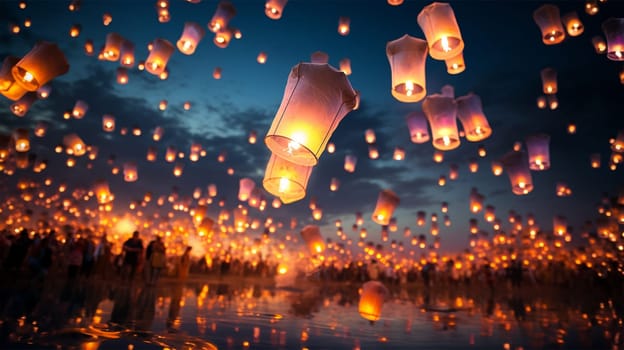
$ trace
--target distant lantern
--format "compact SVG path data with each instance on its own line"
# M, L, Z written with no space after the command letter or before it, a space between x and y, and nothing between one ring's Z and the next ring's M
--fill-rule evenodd
M239 188L238 197L239 201L240 201L244 202L248 200L252 192L255 187L255 183L252 179L248 178L242 178L239 182Z
M422 100L426 95L426 82L425 67L427 51L427 42L421 39L415 38L406 34L400 38L393 41L388 42L386 46L386 54L390 64L392 79L392 88L391 93L398 101L412 103Z
M327 64L329 61L329 57L327 53L321 51L317 51L311 54L311 63L322 64Z
M309 178L312 171L312 167L293 163L286 159L284 159L275 154L272 154L267 165L263 181L263 185L266 191L275 196L280 198L284 204L292 203L304 198Z
M472 157L469 161L469 171L472 173L477 173L478 171L479 166L477 160L473 158Z
M429 141L430 138L428 130L428 126L426 117L422 111L416 111L409 114L406 119L407 124L410 135L410 139L412 143L421 144Z
M328 141L340 122L357 104L358 96L344 74L328 65L301 63L293 68L289 76L282 102L269 130L265 138L265 142L268 148L279 156L297 164L312 166L316 165L320 156L325 149Z
M173 45L168 41L160 38L153 41L153 48L150 52L145 64L145 69L150 73L154 75L159 75L164 72L168 61L173 53L174 49Z
M63 144L68 154L76 156L81 156L85 154L87 150L87 147L82 139L75 133L64 135L63 140Z
M444 153L440 151L436 150L435 152L434 150L433 158L432 156L434 162L437 163L442 163L444 159Z
M404 149L400 147L396 147L393 154L393 159L399 161L404 160L405 158L405 151Z
M437 149L445 151L454 149L460 146L460 140L458 131L456 118L457 114L457 105L454 99L437 94L433 94L426 97L422 105L423 110L428 119L431 129L433 146Z
M124 163L123 168L124 177L124 181L129 182L134 182L138 180L138 177L137 166L136 162L131 161L127 161L129 162Z
M114 198L111 192L107 181L103 179L100 179L95 181L92 187L93 192L99 204L105 204L109 202Z
M536 101L538 109L545 109L547 105L547 100L546 96L539 96Z
M159 110L164 111L166 110L168 105L168 101L166 100L161 100L159 103L159 107L158 105Z
M590 155L590 163L591 167L595 169L600 168L601 164L601 157L600 153L594 153Z
M48 127L48 123L44 121L38 121L34 129L34 132L35 136L39 137L43 137L46 135Z
M374 322L379 320L381 316L381 311L385 300L389 294L388 290L380 281L369 281L363 284L358 305L358 311L363 318L371 322Z
M528 158L525 152L521 151L513 151L508 153L503 157L502 162L504 166L504 169L507 173L509 177L513 193L517 195L523 195L527 194L533 190L533 184L528 162Z
M558 182L556 185L556 195L559 197L567 197L571 195L572 195L572 191L570 187L565 183L561 182Z
M530 169L536 171L546 170L550 168L550 149L549 151L550 136L546 134L536 134L527 137L525 141L527 147L529 162Z
M267 60L267 54L264 52L260 52L257 57L257 62L260 64L265 64Z
M155 147L151 146L149 146L147 152L146 160L150 162L155 162L157 158L157 151Z
M284 8L286 5L288 0L266 0L265 7L265 13L267 17L271 19L276 20L280 19L283 13Z
M550 109L551 110L555 110L558 108L559 104L557 96L553 94L554 95L548 95L547 98L548 105Z
M346 75L348 76L352 74L351 66L351 62L349 58L344 58L339 62L340 70L341 71Z
M112 23L113 18L111 14L109 13L104 13L102 17L103 25L106 26L110 25L110 23Z
M40 41L18 62L12 67L12 74L15 82L28 91L35 91L40 87L47 83L57 76L65 74L69 69L69 65L63 53L56 44Z
M403 4L404 0L387 0L387 3L392 6L398 6L402 4Z
M416 222L417 226L424 226L426 222L426 213L423 211L418 211L417 213L417 217Z
M219 67L215 67L213 71L213 78L217 80L221 79L222 75L222 69Z
M470 92L468 95L460 97L456 99L457 105L457 114L462 124L465 134L466 139L471 142L478 142L486 139L490 136L492 132L487 119L482 109L482 103L480 97Z
M615 152L624 152L624 129L619 131L616 137L611 145L611 149Z
M105 45L103 51L103 56L105 60L110 61L116 61L119 59L122 45L125 40L122 36L117 33L109 33L106 37Z
M557 73L555 69L551 68L545 68L541 70L541 74L542 84L544 94L549 95L556 94L558 90L557 87Z
M22 117L26 115L32 105L37 99L37 94L33 92L29 92L24 95L10 106L11 112L18 117Z
M29 152L30 148L29 130L24 128L18 128L13 131L12 136L15 152Z
M336 178L331 178L330 187L330 191L334 192L338 191L338 190L340 186L340 181Z
M353 173L355 170L357 162L357 157L353 155L346 155L345 158L344 166L344 170L350 173Z
M335 144L331 142L329 142L326 147L327 151L329 154L333 154L335 151Z
M92 40L91 39L87 39L84 44L84 51L86 55L91 56L94 54L94 45Z
M127 84L129 79L128 75L128 71L126 68L122 67L118 67L116 71L116 80L118 84L123 85Z
M614 61L624 61L624 18L610 18L603 22L602 27L603 32L605 35L607 43L607 58Z
M560 16L559 6L550 4L544 4L533 12L533 18L540 29L543 43L547 45L553 45L562 42L565 38L565 33Z
M445 60L457 56L463 51L464 43L452 7L447 3L434 2L422 9L417 18L417 21L424 33L429 47L429 52L432 58L438 60Z
M451 164L449 168L449 177L448 175L449 180L454 181L458 179L459 173L459 168L457 164Z
M218 5L216 10L211 20L208 25L209 30L214 33L215 33L222 29L227 27L229 22L236 14L236 10L234 6L231 2L227 1L221 1Z
M579 20L578 14L574 11L564 14L562 17L563 24L565 25L567 32L571 37L575 37L581 35L584 30L584 26L580 19Z
M466 69L463 53L461 53L458 55L445 60L445 62L447 69L447 73L453 75L461 73Z
M557 215L553 217L553 234L560 236L561 236L567 233L567 221L565 217Z
M470 211L475 214L481 212L481 211L483 207L484 196L479 193L476 189L473 189L470 194Z
M348 17L340 17L338 23L338 33L343 36L347 36L349 34L350 30L350 18Z
M255 144L257 141L257 132L255 130L251 130L249 133L248 138L248 142L251 144Z
M495 211L495 207L490 205L487 205L484 212L484 218L487 222L492 223L496 218Z
M365 130L365 139L366 143L370 144L374 144L376 140L376 136L374 130L372 129L369 129Z
M79 24L75 24L70 28L69 33L70 37L75 38L79 36L81 31L81 25Z
M176 149L172 146L168 146L166 150L165 157L165 161L169 163L171 163L175 161L177 154L177 153Z
M373 144L372 144L368 146L368 154L370 159L374 160L379 158L379 152L377 146ZM345 170L347 170L347 166L345 163Z
M598 1L596 0L586 0L585 3L585 12L590 15L594 15L598 13L599 12L599 8Z
M599 36L594 36L592 39L592 43L597 54L603 54L607 52L607 45L603 37Z
M400 201L398 196L394 192L390 190L384 190L379 193L375 209L372 215L372 220L376 223L380 225L388 225L393 214Z
M115 120L114 116L108 114L104 114L102 118L102 125L103 131L108 132L113 132L115 129Z
M199 43L205 35L205 31L199 23L193 22L185 22L184 29L179 39L176 44L179 51L184 54L189 55L194 53Z
M302 238L311 254L314 255L323 253L325 249L325 244L319 228L318 226L314 225L308 225L303 228L300 233Z
M231 28L223 28L218 31L215 34L213 41L216 46L220 48L227 48L234 34Z
M175 177L179 177L183 174L184 164L179 162L175 164L173 170L173 174Z
M82 119L85 115L87 111L89 106L88 105L85 101L81 100L77 100L72 111L72 116L77 119Z

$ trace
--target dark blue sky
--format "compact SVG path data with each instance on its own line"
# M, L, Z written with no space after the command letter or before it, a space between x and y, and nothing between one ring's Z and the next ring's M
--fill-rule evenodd
M95 179L106 176L116 197L115 210L123 213L129 201L139 199L149 190L156 198L178 187L180 195L190 197L194 188L216 183L229 208L237 206L238 179L248 175L260 185L269 153L262 140L279 106L290 69L299 62L308 61L312 51L328 52L331 66L338 67L341 59L350 57L353 73L348 79L362 97L361 109L348 114L330 140L338 147L335 154L324 153L312 174L305 200L277 209L268 208L264 214L252 209L253 217L275 216L287 224L294 215L302 224L312 222L308 202L314 196L323 210L323 235L335 238L334 220L341 218L348 234L356 240L358 234L350 231L357 211L363 213L370 240L378 241L380 228L369 219L380 189L390 188L402 199L396 214L400 231L390 234L390 239L401 239L403 227L409 226L414 234L428 233L428 227L415 227L416 211L440 214L440 203L449 202L450 227L439 224L443 250L457 251L467 246L469 218L477 217L481 229L492 232L482 215L469 213L468 200L471 189L476 187L504 222L510 209L522 214L534 213L542 230L552 230L552 215L565 215L577 234L583 221L595 217L595 207L604 192L613 193L623 182L622 170L610 171L607 167L610 150L608 140L624 127L621 115L624 87L617 77L623 66L595 53L590 38L602 34L600 24L609 17L624 17L624 4L611 0L601 6L598 15L590 16L583 11L584 3L574 1L556 2L562 13L576 10L585 26L585 33L553 46L545 46L531 14L542 2L500 1L451 1L465 44L466 72L453 76L447 74L444 62L427 58L426 68L428 93L437 93L445 83L455 87L456 97L472 92L480 96L494 134L482 143L488 150L487 158L479 158L479 173L468 173L468 159L477 157L477 144L463 140L459 149L445 153L444 163L434 164L432 144L411 144L404 117L422 105L400 103L390 95L390 69L385 52L385 44L406 34L425 39L415 17L428 2L408 0L396 8L383 1L289 1L280 21L265 17L263 1L233 1L238 13L229 24L241 30L243 36L224 49L215 46L209 31L191 57L175 51L168 65L170 76L165 81L132 68L127 86L115 84L115 71L120 63L103 61L84 55L83 44L90 38L98 52L108 32L116 32L135 43L136 61L147 58L147 44L157 37L176 43L187 20L207 25L218 2L205 0L198 4L170 0L171 22L158 23L154 1L83 1L79 12L69 12L66 1L28 1L26 10L19 10L17 0L0 3L0 57L24 55L38 39L58 43L70 62L70 73L53 80L50 99L37 101L25 117L17 118L8 110L12 101L0 98L0 132L8 133L15 127L32 127L41 119L51 123L46 137L34 139L33 152L49 161L49 168L41 174L19 169L12 178L2 174L1 180L11 185L21 176L42 180L45 176L87 189ZM533 174L535 190L527 196L512 195L507 176L493 177L489 164L510 150L514 143L537 131L551 134L551 170ZM66 156L55 154L53 148L69 132L76 132L86 143L99 146L99 155L89 171L86 158L81 158L74 169L65 168ZM537 109L536 98L541 95L540 69L553 66L558 72L560 107L554 111ZM191 142L198 142L207 150L207 156L194 163L185 158L184 175L178 179L172 175L172 164L163 161L167 145L188 153ZM115 165L134 159L139 167L139 182L127 183L110 173L109 155L115 155ZM83 120L63 120L62 113L72 108L78 98L89 103L90 108ZM375 130L381 159L369 160L363 131L371 128ZM117 131L111 135L101 130L101 115L110 113L117 118ZM459 166L459 179L439 188L437 178L447 174L451 163ZM343 171L344 155L355 154L359 159L354 175ZM340 16L351 17L351 34L343 37L336 32ZM555 184L561 181L570 185L574 195L560 199L555 194ZM141 137L119 135L120 128L138 126L144 131ZM158 147L158 163L149 163L144 159L149 146ZM602 168L589 168L590 153L602 153ZM392 151L398 145L408 152L404 161L392 161ZM164 140L154 143L150 132L157 126L165 127ZM74 23L83 26L80 36L72 39L67 33ZM246 141L250 130L257 130L260 141L253 146ZM22 24L22 33L13 36L7 29L11 23ZM341 180L339 192L328 191L332 176ZM269 55L265 65L258 64L255 59L261 50ZM102 15L108 11L114 18L109 26L102 25ZM222 80L212 79L213 68L222 67ZM158 101L167 99L170 107L164 112L158 110ZM569 122L577 123L576 135L565 133ZM218 164L217 154L227 151L227 161ZM181 107L186 100L193 104L188 112ZM33 20L31 28L23 28L25 18ZM228 167L236 169L233 177L225 174ZM219 208L211 207L210 214L216 216ZM159 209L152 204L145 211Z

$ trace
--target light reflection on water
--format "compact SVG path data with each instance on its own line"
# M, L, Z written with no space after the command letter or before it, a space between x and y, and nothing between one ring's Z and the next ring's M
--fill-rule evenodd
M373 325L360 317L357 310L358 286L347 284L320 284L304 282L296 288L277 288L263 280L231 280L180 284L164 282L157 287L148 287L136 282L132 287L93 281L83 286L50 288L43 291L26 289L8 296L4 290L2 340L15 347L34 342L36 348L61 344L66 348L87 349L128 349L128 343L135 349L162 349L167 347L181 349L210 349L209 342L221 349L467 349L620 349L622 328L621 305L596 291L590 293L552 288L515 290L502 286L492 294L483 288L445 287L426 289L420 287L392 288L392 297L384 306L381 320Z

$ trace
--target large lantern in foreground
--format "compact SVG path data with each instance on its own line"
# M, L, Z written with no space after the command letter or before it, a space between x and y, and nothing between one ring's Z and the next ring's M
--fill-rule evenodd
M422 111L411 112L407 117L406 120L410 135L410 139L412 143L420 144L429 141L430 137L429 134L427 121L426 117Z
M425 61L428 49L426 41L406 35L393 41L388 42L386 46L386 53L391 68L392 80L392 95L398 100L402 102L417 102L423 99L426 95Z
M284 8L286 5L288 0L267 0L265 4L265 13L267 17L271 19L276 20L280 19L283 13Z
M325 250L325 246L323 238L320 231L319 227L315 225L308 225L303 228L300 234L301 234L302 238L309 250L312 255L321 254Z
M358 97L345 75L341 72L326 64L320 64L300 63L293 68L289 76L282 102L265 138L265 142L268 148L278 156L294 163L307 166L314 166L325 149L328 141L341 120L358 104Z
M26 54L12 69L12 73L16 83L26 90L31 91L35 91L56 77L65 74L69 69L69 65L63 53L56 44L42 41L36 44L29 53Z
M491 135L492 130L484 113L483 113L481 100L479 96L471 93L467 95L457 98L456 100L458 111L458 116L462 124L465 134L465 136L468 141L475 142L481 141L486 139Z
M164 72L166 68L167 63L174 50L174 46L168 41L164 39L155 39L152 43L153 47L145 63L145 69L150 73L157 76Z
M284 204L286 204L297 201L305 197L307 184L313 167L293 163L286 159L282 158L275 154L272 154L267 165L263 181L263 185L266 191L280 198Z
M177 46L178 50L184 54L189 55L193 54L195 51L197 46L204 36L205 35L205 31L200 24L193 22L186 22L184 28L183 32L180 38L177 42Z
M525 152L521 151L513 151L506 154L501 160L503 164L505 172L508 174L512 188L512 192L517 195L523 195L527 194L533 190L533 184L528 162L528 158Z
M358 307L358 311L363 318L372 322L378 321L381 316L381 310L385 300L389 293L386 287L380 281L369 281L363 284Z
M431 129L433 146L437 149L445 151L452 150L460 146L460 140L458 131L456 118L457 114L457 105L454 99L450 97L446 97L439 94L434 94L426 97L422 105L423 110L428 119Z
M553 45L559 43L565 39L565 31L563 27L559 9L556 5L548 4L544 4L534 11L533 18L540 29L543 43L547 45Z
M399 198L393 191L389 190L382 190L379 194L376 206L374 211L372 215L372 220L380 225L388 225L393 214L397 206L400 202Z
M529 165L531 170L539 171L546 170L550 168L550 152L549 150L550 136L546 134L534 134L536 135L531 135L526 138L526 142L528 154Z
M604 33L607 41L607 56L610 60L617 61L624 61L624 18L610 18L604 22L603 21L602 28Z
M464 43L452 7L447 3L434 2L422 9L417 18L417 21L424 33L428 44L431 57L437 60L445 60L457 56L463 51Z

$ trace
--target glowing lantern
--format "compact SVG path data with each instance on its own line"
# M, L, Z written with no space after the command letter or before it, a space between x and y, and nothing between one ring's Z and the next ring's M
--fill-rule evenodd
M330 187L330 191L334 192L338 190L340 186L340 181L336 178L331 178Z
M248 136L248 142L251 144L255 144L257 140L257 132L255 130L251 130Z
M590 155L590 161L591 167L595 169L600 168L601 162L601 157L600 153L594 153Z
M82 139L75 133L64 135L63 140L63 144L68 154L77 156L81 156L85 154L87 148Z
M34 132L35 136L39 137L43 137L46 135L48 127L48 123L44 121L39 121L36 125L34 129Z
M481 212L481 211L483 207L484 196L479 193L474 189L473 189L470 194L470 211L475 214Z
M257 62L260 64L265 64L267 59L267 54L264 52L260 52L257 57Z
M314 220L318 221L322 219L323 212L321 207L315 207L312 211L312 216Z
M556 95L548 95L547 97L548 105L551 111L552 110L556 110L558 107L558 97L557 99Z
M427 42L421 39L415 38L406 34L402 37L393 41L388 42L386 46L386 53L390 64L392 76L392 95L398 100L402 102L417 102L423 99L426 95L426 89L425 66L427 51Z
M410 141L417 144L421 144L429 141L430 137L429 135L426 117L422 111L417 111L409 114L406 119L407 124L410 134Z
M173 171L173 175L176 177L180 177L183 173L184 164L182 163L176 163L174 166Z
M353 155L346 155L345 158L344 166L344 170L350 173L353 173L355 170L357 162L357 157Z
M213 78L217 80L221 79L222 75L222 69L219 67L215 67L213 71Z
M572 193L571 189L567 186L567 184L560 182L559 181L556 185L556 195L559 197L566 197L571 195Z
M81 31L81 25L79 24L74 24L70 29L69 33L70 37L75 38L79 36Z
M602 29L605 35L607 43L607 58L614 61L624 61L624 18L609 18L608 20L604 21L602 25Z
M380 281L369 281L363 284L358 307L358 311L363 318L372 322L378 321L381 316L381 311L385 300L389 293L386 287Z
M340 70L341 71L346 75L348 76L352 74L351 66L351 62L349 58L344 58L339 62Z
M445 151L451 150L459 147L460 143L456 120L457 110L457 105L454 99L437 94L426 96L422 106L423 110L429 121L431 128L433 146L437 149Z
M102 125L103 131L108 132L113 132L115 129L115 120L114 116L106 114L102 116Z
M248 200L252 192L255 187L255 183L252 179L248 178L242 178L239 182L239 188L238 197L239 201L240 201L244 202Z
M28 129L22 128L18 128L13 131L12 135L14 147L15 151L20 152L27 152L30 150L30 146L29 133Z
M289 161L280 157L276 154L272 154L267 165L263 181L263 185L266 191L279 198L286 204L294 202L304 198L308 181L312 170L311 166L300 165Z
M460 97L456 99L457 107L457 114L461 122L465 132L465 136L468 141L475 142L481 141L488 138L492 132L486 117L483 112L481 100L478 95L470 93L468 95Z
M602 37L598 35L599 36L594 36L592 39L592 43L597 54L602 54L606 53L607 49L607 45L605 41Z
M116 80L118 84L122 85L127 84L129 79L128 75L128 71L126 68L120 67L116 69Z
M19 117L23 117L29 110L32 105L37 99L37 93L27 93L23 96L17 101L10 106L10 108L13 114Z
M106 35L106 40L103 52L103 58L108 61L116 61L120 58L121 48L125 40L122 36L116 33L110 33Z
M575 37L580 35L583 33L584 29L583 23L580 20L577 13L574 11L565 14L562 16L562 20L566 28L567 32L571 37Z
M599 8L597 0L586 0L585 5L585 9L586 13L590 15L594 15L598 13L599 9Z
M512 151L505 155L502 160L503 166L509 177L513 193L517 195L523 195L527 194L533 190L533 184L529 166L529 161L525 152L521 151Z
M466 68L463 53L459 53L457 56L446 59L445 62L447 68L447 72L448 74L455 75L463 72Z
M114 197L110 191L109 186L107 181L103 179L99 179L94 182L92 189L97 200L99 204L104 204L108 203L114 199Z
M325 244L320 231L319 227L315 225L309 225L304 227L300 233L303 240L307 246L311 254L312 255L321 254L325 249Z
M398 196L390 190L382 190L379 194L376 206L374 211L372 215L372 220L380 225L388 225L391 218L396 208L400 201Z
M357 105L357 95L344 74L327 65L301 63L293 68L289 77L282 102L265 139L266 145L272 152L297 164L312 166L316 164L334 130L347 113Z
M88 105L85 101L81 100L77 100L72 111L72 116L77 119L82 119L86 113L88 109Z
M567 221L565 217L561 216L554 216L553 219L553 234L561 236L568 232L567 231Z
M158 105L159 110L164 111L167 109L168 104L167 100L161 100L159 103L159 107Z
M544 94L551 95L557 93L557 72L552 68L544 68L541 72L541 76Z
M265 4L265 13L267 17L271 19L276 20L280 19L283 13L284 8L286 5L288 0L267 0Z
M104 13L102 17L103 25L106 26L110 25L110 23L112 23L113 18L111 14L109 13Z
M174 46L167 40L158 38L153 41L153 47L145 63L145 69L150 73L157 76L164 72L166 68L167 63L171 56L174 50Z
M372 144L368 146L368 154L370 159L374 160L379 158L379 152L377 148L374 144ZM345 169L346 171L346 168Z
M190 55L194 53L199 42L204 38L205 32L201 25L195 22L185 22L184 29L179 40L177 42L177 47L180 52L187 55Z
M471 173L475 173L479 171L478 170L479 166L477 160L473 158L472 157L469 161L469 170Z
M229 22L236 14L236 10L232 3L225 1L221 1L218 5L216 10L208 26L209 30L214 33L215 33L222 29L227 27Z
M338 27L338 33L343 36L345 36L349 34L350 30L350 18L348 17L341 17L339 18Z
M442 163L444 159L444 153L440 151L434 151L433 157L433 161L437 163Z
M398 6L402 4L403 4L404 0L387 0L387 3L392 6Z
M335 144L331 142L330 141L327 145L327 151L329 154L333 154L335 151Z
M417 21L424 33L428 44L431 57L437 60L445 60L457 56L463 51L464 45L459 28L452 7L447 3L434 2L422 9L417 18Z
M538 134L527 137L525 142L527 147L529 162L530 169L536 171L546 170L550 168L550 155L549 148L550 136L546 134Z
M370 129L367 129L365 132L365 139L366 143L370 144L374 144L376 140L376 138L374 130Z
M159 126L154 129L152 137L153 141L157 142L161 140L164 133L164 128Z
M544 4L534 11L533 18L540 29L543 43L547 45L553 45L562 42L565 38L565 33L560 16L559 8L555 5L549 4Z
M459 168L457 164L451 164L449 168L449 180L453 181L456 180L457 180L459 173Z
M486 221L491 223L492 222L496 219L495 210L495 209L493 206L487 205L484 212L484 217Z
M223 28L218 31L215 34L213 41L216 46L220 48L226 48L229 44L234 34L232 28Z
M404 149L400 147L396 147L393 154L393 159L398 161L406 159L405 158L405 151Z
M124 181L129 182L133 182L137 181L138 178L137 165L135 162L130 161L125 163L124 162L123 169L124 177Z
M546 96L539 96L537 99L537 107L540 109L542 109L546 108L547 104L547 100Z
M34 45L32 50L28 53L17 63L12 68L12 74L16 83L26 90L31 91L35 91L40 87L44 85L56 77L64 74L69 70L69 66L64 55L57 45L45 41L41 41Z

